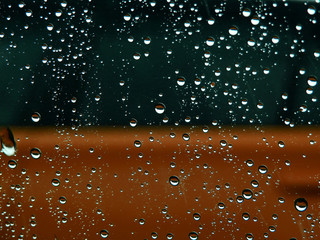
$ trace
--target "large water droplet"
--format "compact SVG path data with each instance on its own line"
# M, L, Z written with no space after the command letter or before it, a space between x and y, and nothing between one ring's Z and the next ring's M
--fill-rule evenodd
M18 163L14 160L9 160L8 164L9 168L13 169L16 168L17 164Z
M302 212L306 210L308 206L308 204L306 200L306 199L303 198L299 198L295 200L294 203L295 208L299 211Z
M235 26L233 26L229 28L229 34L233 36L238 34L238 28Z
M197 240L198 238L198 234L195 232L190 232L189 234L189 238L192 240Z
M65 204L67 201L66 197L63 196L59 198L59 201L61 204Z
M185 78L183 77L179 77L177 80L177 84L180 86L184 86L185 84Z
M109 232L106 230L101 230L100 232L100 236L103 238L107 238L109 236Z
M173 186L177 186L178 185L180 181L178 177L176 176L171 176L169 179L170 184Z
M40 149L36 148L32 148L34 149L31 149L30 153L33 158L35 159L39 159L41 157L41 153Z
M51 182L53 186L58 187L60 184L60 180L55 178L51 180L53 181Z
M249 189L244 189L242 193L242 196L246 199L248 200L252 198L253 194L253 192Z
M162 103L158 103L155 107L155 109L156 113L161 114L163 114L165 111L165 105Z
M314 15L316 12L316 8L313 6L309 6L311 7L308 7L307 11L309 15Z

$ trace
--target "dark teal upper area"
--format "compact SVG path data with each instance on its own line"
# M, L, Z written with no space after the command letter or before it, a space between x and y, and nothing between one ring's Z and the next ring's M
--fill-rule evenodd
M22 4L18 1L0 1L0 125L127 125L135 118L139 125L157 125L266 124L283 125L320 124L319 96L320 57L320 5L314 1L306 3L302 1L154 1L106 1L26 1ZM42 116L40 122L33 122L30 117L36 112ZM164 113L157 113L156 106L164 108Z

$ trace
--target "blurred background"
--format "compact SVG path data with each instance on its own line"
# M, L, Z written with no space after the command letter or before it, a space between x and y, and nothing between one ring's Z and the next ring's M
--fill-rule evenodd
M320 124L318 101L319 93L318 85L320 48L319 33L319 1L189 1L175 0L161 1L104 1L100 0L72 1L13 1L5 0L0 2L0 81L2 86L0 92L0 125L72 125L76 126L101 125L209 125L265 124L280 125Z

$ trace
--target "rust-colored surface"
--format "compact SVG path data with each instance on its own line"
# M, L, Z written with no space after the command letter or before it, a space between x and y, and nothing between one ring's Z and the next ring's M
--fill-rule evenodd
M320 129L300 127L292 128L214 128L205 133L201 128L122 128L85 128L81 130L45 128L11 128L17 143L17 152L15 156L1 155L1 172L0 179L1 191L0 208L1 212L0 233L1 239L18 239L21 234L24 239L76 239L102 239L100 234L103 229L109 232L108 239L152 239L152 232L156 233L159 239L167 239L167 234L172 234L174 239L189 239L190 232L196 232L199 239L245 239L251 235L256 239L288 239L316 239L320 237L319 226L319 182L320 175L319 152L319 137ZM304 198L309 203L306 211L300 212L295 209L294 201L299 198ZM241 202L236 201L246 188L253 192L252 198ZM41 152L40 158L34 159L29 152L34 148L38 148ZM176 187L169 183L170 176L177 176L180 182ZM267 167L267 173L261 173L258 168L263 165ZM55 187L52 183L52 179L59 179L60 185ZM243 218L245 212L251 216L246 222ZM15 160L17 164L14 169L14 164L8 165L9 160ZM190 140L183 140L183 134L189 134ZM248 167L247 159L252 159L253 165ZM253 179L260 184L256 187L252 186ZM136 139L142 143L140 147L135 146ZM197 212L200 216L199 221L193 218ZM65 197L65 203L59 201L60 197ZM280 141L284 142L284 148L279 146Z

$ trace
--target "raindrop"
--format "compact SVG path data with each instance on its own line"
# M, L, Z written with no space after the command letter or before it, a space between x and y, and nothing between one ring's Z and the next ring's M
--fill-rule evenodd
M311 87L313 87L317 85L317 78L313 76L309 76L307 80L308 85Z
M152 240L153 239L157 239L158 238L158 234L156 232L152 232L151 235Z
M242 217L245 221L247 221L251 218L250 217L249 213L244 213L243 212Z
M190 140L190 135L186 133L185 132L182 136L183 140L187 141Z
M137 120L134 118L133 117L130 121L130 126L132 127L136 127L137 125Z
M247 8L245 9L244 9L242 13L244 17L249 17L251 14L251 10Z
M52 31L54 27L54 25L50 23L50 24L47 25L47 29L48 31Z
M142 144L139 140L135 140L134 142L134 146L138 148L140 148Z
M60 180L55 178L54 179L53 178L51 182L53 186L58 187L60 184Z
M33 16L32 15L32 10L28 9L26 12L26 16L29 17Z
M253 192L249 189L244 189L242 193L242 196L246 199L248 200L252 198L253 194Z
M254 188L257 188L259 186L259 182L257 180L253 180L252 179L251 184Z
M30 153L33 158L35 159L39 159L41 157L41 153L40 149L36 148L32 148L34 149L31 149Z
M144 40L144 43L147 45L151 43L151 38L150 37L146 37Z
M309 15L314 15L316 12L316 8L313 6L309 6L311 7L308 7L307 11Z
M208 37L208 39L206 41L207 46L213 46L215 42L214 38L210 37Z
M67 2L66 1L62 1L61 4L61 5L64 9L67 5Z
M213 25L215 23L215 19L213 18L209 18L208 20L208 24L211 25Z
M177 79L177 83L180 87L181 86L185 85L185 78L184 77L180 77Z
M62 14L62 9L61 11L60 9L56 11L55 14L56 17L60 17Z
M258 169L261 174L263 174L267 173L268 170L266 166L265 165L261 165L261 167L260 165Z
M16 168L17 164L18 163L14 160L9 160L8 163L9 168L13 169Z
M227 141L225 140L221 140L220 143L221 146L223 147L227 146Z
M254 39L249 39L247 43L249 46L255 46L256 43Z
M131 14L128 13L124 15L124 20L126 21L130 21L131 17Z
M278 144L278 145L280 148L284 148L285 147L285 143L283 141L279 141Z
M41 117L40 113L36 112L34 112L31 116L31 120L36 123L40 121Z
M109 236L109 232L106 230L101 230L100 232L100 236L103 238L107 238Z
M135 53L133 56L133 57L135 60L139 60L141 58L141 54L139 53Z
M219 203L218 204L218 208L221 210L225 208L225 204L221 202Z
M174 235L170 233L169 232L166 236L168 240L174 239L173 238Z
M189 238L192 240L197 240L198 238L198 234L195 232L190 232L189 234Z
M253 240L254 239L252 234L251 233L247 233L249 234L246 234L246 239L249 240Z
M194 213L193 216L194 220L198 221L199 219L200 221L201 215L198 213Z
M59 198L59 201L61 204L65 204L67 201L66 197L63 196Z
M165 108L166 108L164 104L162 103L158 103L155 107L155 109L156 113L161 114L163 114L165 112Z
M238 28L235 26L233 26L229 28L229 34L233 36L238 34Z
M306 210L308 206L308 204L306 200L306 199L303 198L299 198L295 200L294 203L295 208L299 211L302 212Z
M140 219L139 222L140 225L144 225L145 224L145 220L144 219Z
M258 25L260 22L260 20L258 16L254 16L251 20L251 23L254 25Z
M178 185L180 181L178 177L174 176L171 176L169 179L170 184L173 186L177 186Z
M272 39L272 43L276 44L279 43L280 40L278 36L273 36Z

